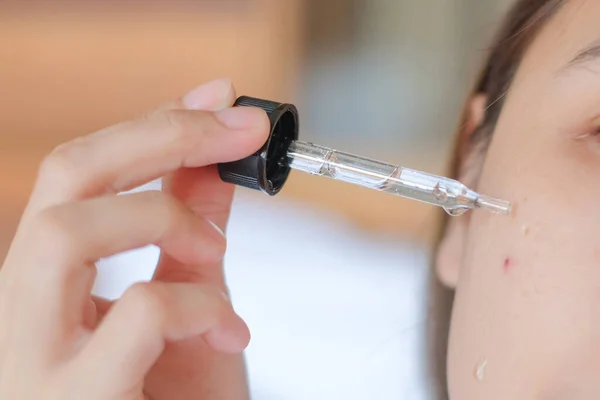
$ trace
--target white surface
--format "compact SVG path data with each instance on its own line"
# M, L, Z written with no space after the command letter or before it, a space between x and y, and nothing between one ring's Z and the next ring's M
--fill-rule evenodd
M273 198L252 195L241 191L235 203L229 230L229 248L226 263L228 281L236 308L249 324L253 338L247 353L253 396L255 400L409 399L418 400L432 398L424 392L425 293L428 262L425 253L406 244L384 238L367 237L334 217ZM148 248L115 257L101 263L95 291L114 298L134 281L145 280L151 276L158 254L156 248Z

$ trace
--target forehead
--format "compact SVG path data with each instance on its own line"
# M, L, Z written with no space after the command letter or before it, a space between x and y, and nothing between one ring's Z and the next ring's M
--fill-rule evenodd
M565 0L565 4L541 31L528 50L522 64L523 69L533 69L541 73L556 73L570 63L579 53L600 40L600 0Z

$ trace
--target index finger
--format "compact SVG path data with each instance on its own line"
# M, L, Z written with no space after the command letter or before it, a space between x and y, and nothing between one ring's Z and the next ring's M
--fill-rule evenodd
M179 100L162 107L136 120L124 122L60 146L43 162L27 213L70 201L78 200L108 193L117 193L150 181L183 167L197 167L240 159L258 149L267 139L269 122L265 112L257 108L243 107L230 108L217 112L174 109L178 104L196 106L202 105L189 100L202 94L202 87Z

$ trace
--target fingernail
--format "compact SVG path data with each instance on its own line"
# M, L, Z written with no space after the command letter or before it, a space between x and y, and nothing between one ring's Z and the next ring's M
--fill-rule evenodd
M226 109L215 114L218 120L224 124L227 127L231 129L244 129L257 128L263 126L264 124L266 114L263 110L253 107L239 106L241 107L234 107Z
M205 338L215 350L232 354L237 354L243 352L248 345L251 337L248 327L244 320L236 314L234 317L229 320L227 326L221 326L213 329L206 334Z
M226 302L231 303L231 300L229 296L226 292L221 292L221 295L222 297Z
M227 100L232 88L232 81L228 78L220 78L204 84L194 89L183 97L182 102L186 109L193 110L209 110L221 106Z
M224 237L226 236L222 229L217 225L213 222L209 220L206 220L220 235Z

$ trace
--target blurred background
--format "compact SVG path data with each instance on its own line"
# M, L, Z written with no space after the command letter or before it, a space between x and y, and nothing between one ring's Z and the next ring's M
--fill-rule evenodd
M444 173L459 113L490 40L510 0L362 0L34 1L0 1L0 256L5 254L33 183L39 161L57 144L133 116L181 94L203 82L218 77L231 77L239 93L297 104L301 115L301 139L434 173ZM424 374L421 364L421 326L425 318L426 282L430 247L441 212L432 207L330 180L293 173L282 193L273 199L239 190L231 225L227 268L235 300L253 328L254 340L249 352L250 373L256 399L428 398L415 382ZM108 266L100 278L99 288L117 296L129 281ZM151 265L157 252L148 248L149 253L135 253L121 263ZM142 279L149 266L136 279Z

